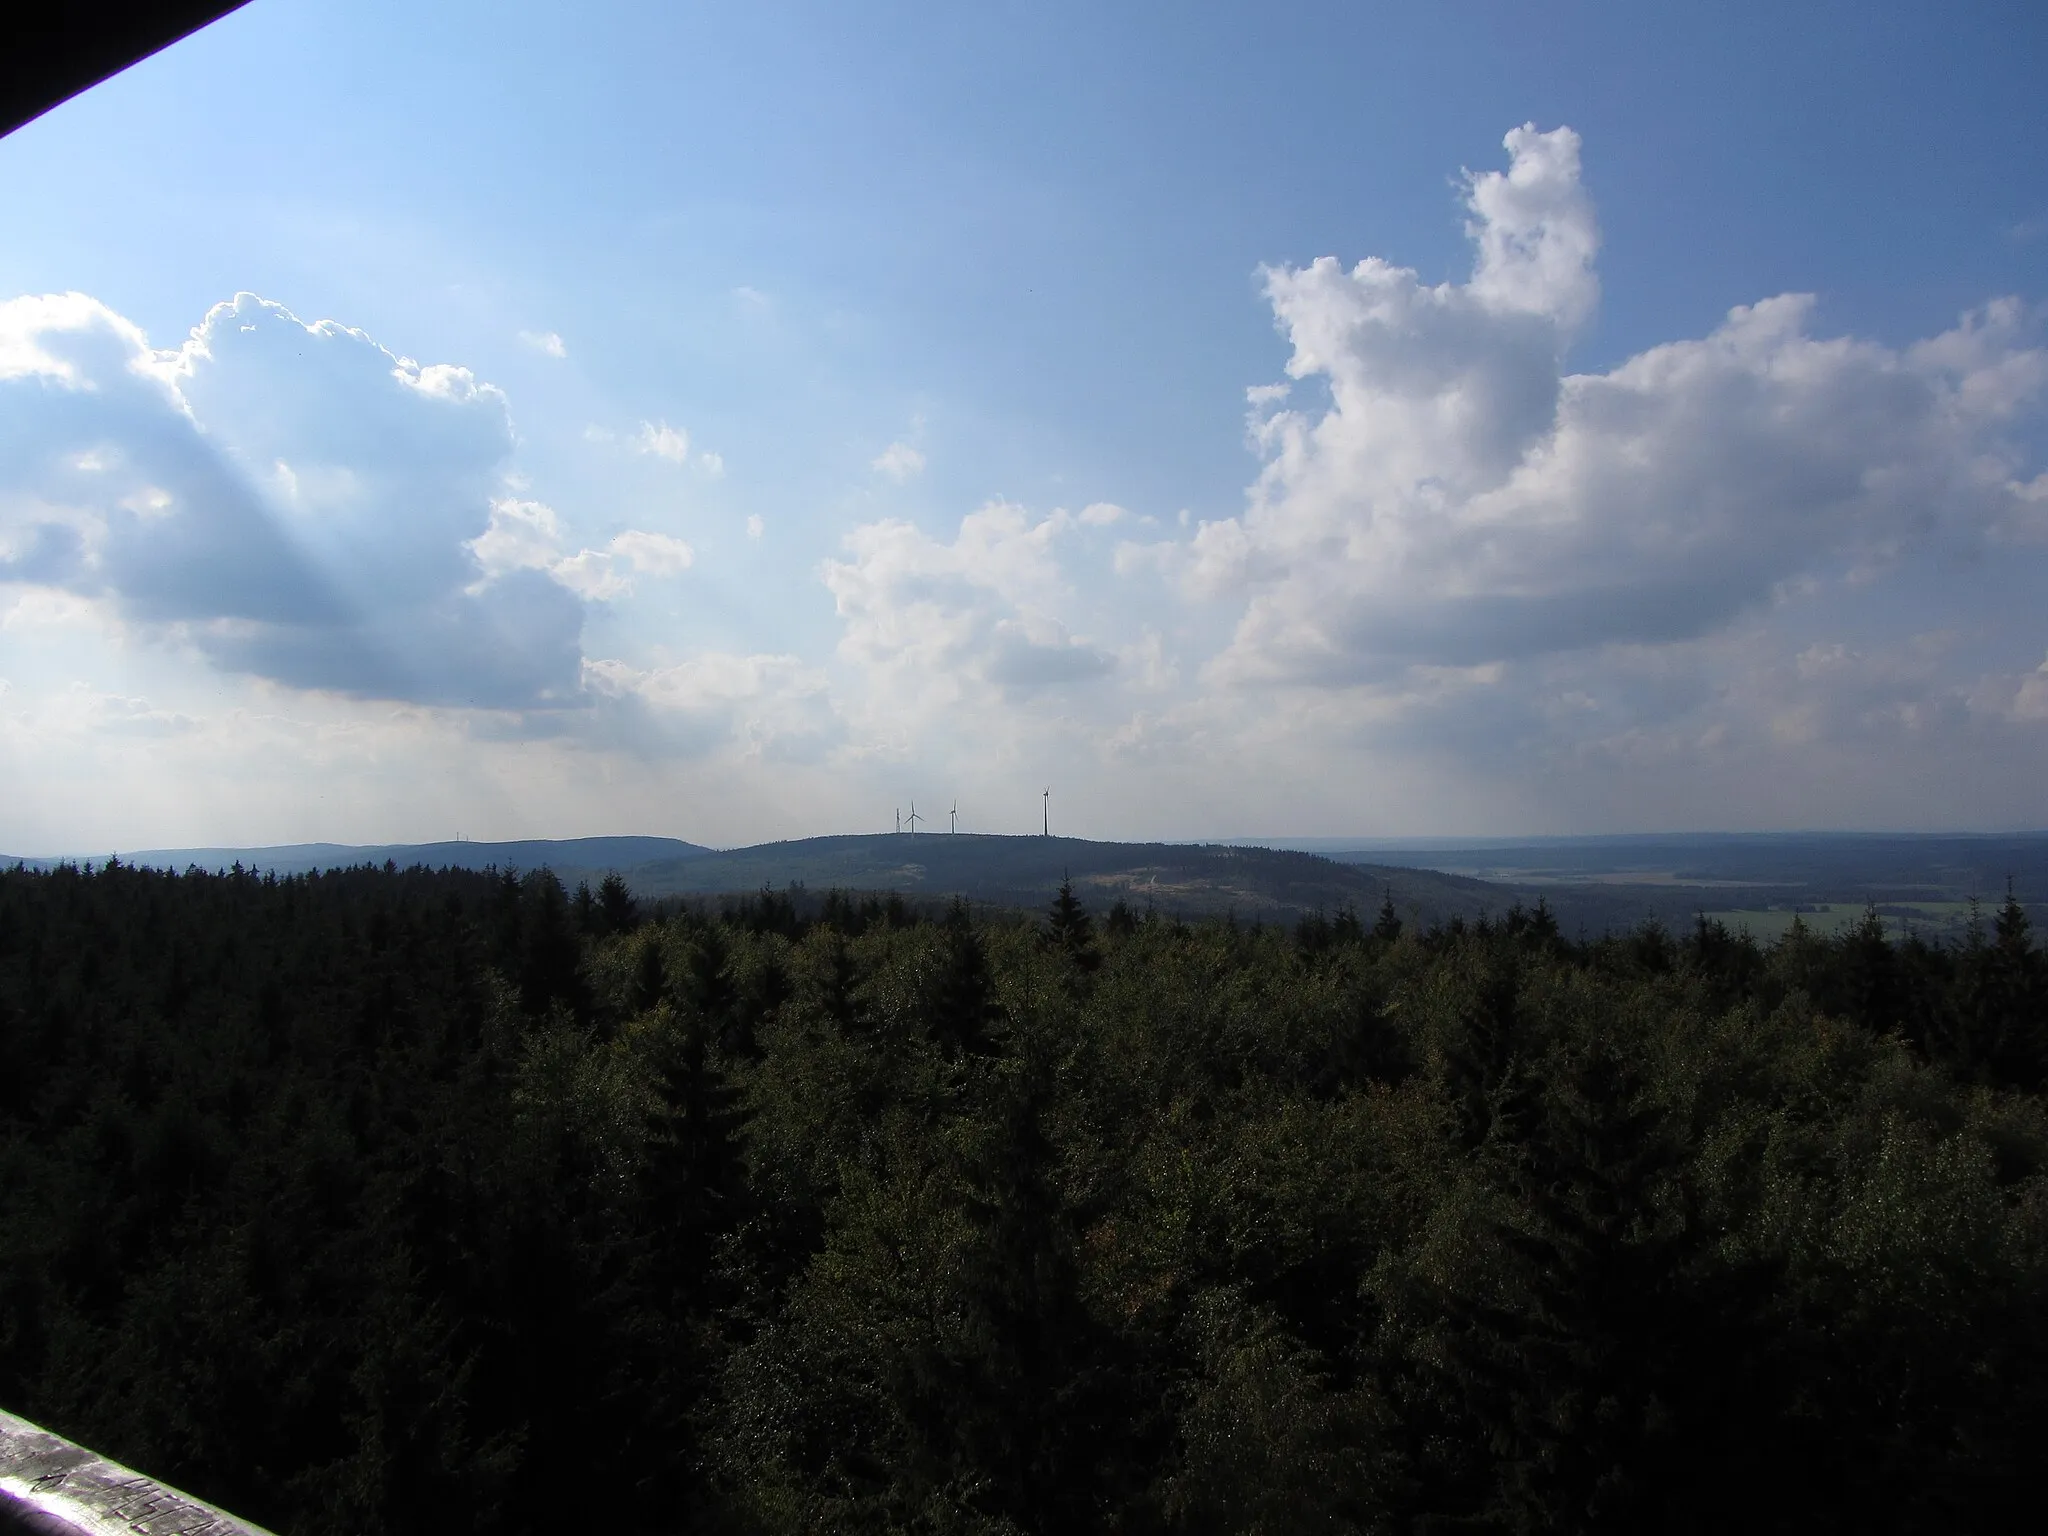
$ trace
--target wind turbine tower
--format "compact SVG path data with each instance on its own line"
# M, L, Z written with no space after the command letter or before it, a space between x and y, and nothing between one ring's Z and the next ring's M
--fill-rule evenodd
M912 800L910 812L905 819L912 835L916 834L916 824L921 819L915 809L914 799Z
M1049 838L1049 787L1042 792L1042 835Z
M957 799L954 800L949 815L950 821L949 830L950 833L957 834Z

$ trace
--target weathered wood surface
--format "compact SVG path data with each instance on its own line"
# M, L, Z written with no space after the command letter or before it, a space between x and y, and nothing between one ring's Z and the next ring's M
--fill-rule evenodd
M40 1536L271 1536L260 1528L103 1457L0 1409L0 1533L33 1532Z

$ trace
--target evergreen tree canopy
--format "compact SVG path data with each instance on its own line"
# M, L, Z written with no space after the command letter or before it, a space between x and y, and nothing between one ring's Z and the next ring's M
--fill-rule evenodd
M927 919L899 897L762 891L719 908L641 911L621 884L569 895L552 876L361 868L288 879L108 865L0 875L0 1404L292 1536L366 1532L715 1531L2007 1532L2036 1521L2039 1448L2048 1438L2048 967L2013 897L1956 945L1890 938L1874 915L1835 938L1795 925L1769 948L1711 922L1568 942L1544 907L1417 934L1391 908L1280 927L1089 915L1069 883L1041 917L950 908Z

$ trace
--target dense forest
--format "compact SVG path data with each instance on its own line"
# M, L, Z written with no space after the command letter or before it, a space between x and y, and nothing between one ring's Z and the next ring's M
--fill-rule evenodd
M1286 928L1083 909L1069 892L1035 916L792 892L643 913L620 881L569 893L552 876L366 868L299 877L157 872L107 867L0 873L0 1404L284 1533L627 1531L1130 1532L2000 1531L2038 1519L2048 1389L2048 964L2011 899L1958 943L1890 942L1877 919L1828 941L1799 930L1767 950L1710 923L1571 942L1542 908L1420 933L1394 913L1331 912Z

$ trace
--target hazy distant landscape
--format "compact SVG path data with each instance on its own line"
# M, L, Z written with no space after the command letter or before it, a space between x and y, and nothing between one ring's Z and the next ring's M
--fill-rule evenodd
M671 838L634 836L359 846L335 844L144 850L123 856L126 862L171 870L244 868L288 874L362 865L516 871L549 868L570 888L616 874L643 900L737 896L773 890L892 892L933 903L955 895L998 907L1038 909L1066 877L1093 903L1189 917L1233 914L1242 920L1292 922L1310 913L1372 912L1389 898L1406 921L1427 925L1545 904L1568 935L1589 936L1631 928L1649 917L1676 928L1704 914L1768 943L1797 920L1819 933L1839 932L1874 907L1891 933L1957 938L1970 924L1972 897L1986 913L2011 889L2038 923L2048 919L2048 835L1752 834L1454 841L1358 847L1323 838L1318 849L1227 843L1124 843L1057 837L885 833L812 838L722 850ZM44 868L60 860L6 860Z
M1828 933L1859 920L1872 905L1895 933L1911 928L1932 936L1954 936L1968 926L1973 897L1987 913L2011 889L2037 918L2048 909L2048 832L1985 835L1800 833L1620 836L1482 841L1434 846L1331 850L1329 857L1347 862L1403 866L1454 873L1530 893L1548 893L1554 906L1604 896L1627 907L1633 917L1655 911L1665 922L1703 912L1768 941L1782 932L1796 914L1808 926Z

